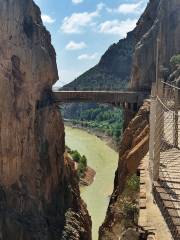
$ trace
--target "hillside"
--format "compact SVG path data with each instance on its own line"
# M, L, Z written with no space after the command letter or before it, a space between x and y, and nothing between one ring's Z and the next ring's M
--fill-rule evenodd
M95 66L80 76L72 82L66 85L61 89L66 90L116 90L128 87L128 83L130 82L131 76L132 67L133 55L135 51L135 47L142 37L152 26L156 17L157 11L152 11L158 7L159 1L153 1L151 0L142 16L140 18L134 30L128 33L126 39L121 39L118 43L111 45L102 57L99 63Z

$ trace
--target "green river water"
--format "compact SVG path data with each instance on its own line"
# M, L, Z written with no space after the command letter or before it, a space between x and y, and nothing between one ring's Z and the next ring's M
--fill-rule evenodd
M90 186L81 188L81 196L86 203L89 213L91 216L93 225L92 232L93 240L98 240L98 230L105 218L106 211L108 206L109 199L109 195L111 195L113 188L113 184L115 173L117 166L118 154L112 149L106 145L107 144L95 136L90 134L85 131L68 127L65 128L66 136L66 145L70 147L70 148L74 150L79 150L80 154L84 154L88 160L88 165L93 168L96 172L94 183Z

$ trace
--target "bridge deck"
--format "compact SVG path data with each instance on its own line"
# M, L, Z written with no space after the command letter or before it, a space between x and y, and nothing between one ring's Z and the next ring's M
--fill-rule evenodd
M132 103L132 104L136 103L140 105L143 101L143 100L149 96L149 94L145 92L124 91L123 91L57 91L53 93L54 95L55 101L60 102L88 102L107 103L113 104L116 103L122 103L120 104L128 103Z

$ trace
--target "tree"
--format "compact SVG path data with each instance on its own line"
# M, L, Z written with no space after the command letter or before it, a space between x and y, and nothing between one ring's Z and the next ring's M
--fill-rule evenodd
M87 167L87 160L86 156L83 155L80 160L80 162L86 169Z
M71 155L74 161L79 162L81 158L81 155L77 152L79 151L74 150L76 151L73 151L72 155Z

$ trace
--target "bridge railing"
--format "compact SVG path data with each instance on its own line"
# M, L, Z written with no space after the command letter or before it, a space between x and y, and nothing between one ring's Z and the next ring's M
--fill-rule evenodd
M150 154L150 160L152 176L153 180L158 180L162 163L164 160L164 164L167 164L166 159L166 152L170 149L179 149L180 145L180 127L179 129L180 123L180 103L179 99L180 95L180 89L174 85L168 84L170 83L161 82L161 94L156 94L156 86L153 86L152 90L151 99L150 123L150 146L149 150Z

